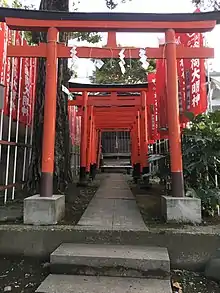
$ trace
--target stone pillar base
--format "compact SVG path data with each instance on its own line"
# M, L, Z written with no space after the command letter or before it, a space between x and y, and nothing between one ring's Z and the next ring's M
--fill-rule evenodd
M52 225L56 224L64 217L65 213L65 195L54 195L51 197L40 197L39 195L35 195L24 199L24 209L23 213L24 219L24 224L39 225Z
M202 219L201 210L201 199L196 198L184 197L175 197L163 196L162 199L162 214L168 223L169 222L190 223L201 223Z

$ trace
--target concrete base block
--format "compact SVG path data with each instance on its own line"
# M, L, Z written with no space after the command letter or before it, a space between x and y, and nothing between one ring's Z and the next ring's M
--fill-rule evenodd
M165 218L167 222L171 222L192 223L201 223L202 219L201 210L201 199L196 198L184 197L173 197L163 196L162 199L162 213Z
M30 197L29 197L24 200L24 209L23 213L24 219L24 224L39 225L52 225L56 224L64 217L65 213L65 195L54 195L51 197L40 197L39 195L35 195Z

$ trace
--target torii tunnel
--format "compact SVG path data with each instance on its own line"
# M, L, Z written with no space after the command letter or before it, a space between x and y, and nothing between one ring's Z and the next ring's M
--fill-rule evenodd
M172 180L172 196L177 197L184 197L184 188L181 145L181 137L179 117L177 59L205 59L214 57L214 50L206 47L190 48L176 45L176 33L202 33L212 31L220 21L220 12L213 12L189 14L185 13L172 14L124 13L78 13L39 11L0 8L0 20L5 22L10 29L24 31L39 31L47 33L47 43L41 43L37 46L8 46L8 57L23 57L46 58L46 80L44 116L44 123L41 186L41 197L53 197L53 189L54 155L55 133L57 78L57 58L70 58L72 48L58 42L59 32L95 32L146 32L165 33L165 45L157 48L145 48L146 57L152 59L164 59L166 63L166 75L167 79L166 86L167 96L169 100L168 114L168 133ZM90 165L97 164L100 145L100 131L110 129L115 130L129 130L131 134L132 146L132 165L139 164L144 173L148 167L147 155L149 138L148 125L149 106L148 101L148 83L140 85L113 85L105 86L101 85L72 88L70 83L70 91L81 93L71 104L81 107L79 113L82 117L81 154L81 167L80 178L83 179L85 172L89 170ZM122 48L115 44L114 38L110 38L107 47L97 48L81 47L77 48L77 56L84 58L117 58ZM139 48L132 47L125 51L125 58L134 58L139 59ZM91 95L95 92L110 93L103 97ZM119 93L126 93L125 97Z

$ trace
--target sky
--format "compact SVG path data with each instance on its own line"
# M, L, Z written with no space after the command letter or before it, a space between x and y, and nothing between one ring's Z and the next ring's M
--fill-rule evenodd
M80 2L77 6L79 12L107 12L111 13L118 12L137 12L156 13L176 13L180 12L185 13L189 12L192 13L195 9L190 0L135 0L129 1L125 4L118 5L112 12L107 8L105 4L105 0L80 0ZM162 37L162 34L143 33L117 33L117 42L122 46L130 45L142 48L149 47L158 47L158 37ZM214 60L212 60L210 68L215 71L220 71L220 44L219 40L220 32L220 24L211 32L206 34L206 38L209 46L215 48L215 56ZM87 80L93 69L93 67L90 61L81 59L80 62L77 62L78 72L78 76L81 80L86 79ZM103 34L102 44L97 44L100 46L105 44L107 39L107 34ZM33 2L30 0L23 0L23 3L27 4ZM38 8L38 1L40 4L40 0L34 0L34 3ZM74 43L77 45L87 45L84 41L83 43ZM72 7L72 1L74 0L70 0L70 7ZM70 42L71 45L74 44Z

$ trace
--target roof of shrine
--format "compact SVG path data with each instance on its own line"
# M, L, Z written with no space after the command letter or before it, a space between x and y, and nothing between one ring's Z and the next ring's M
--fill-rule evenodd
M82 88L86 90L87 91L94 89L95 89L99 90L104 88L105 89L113 89L115 88L120 89L124 89L126 92L126 89L137 89L148 88L148 83L134 84L91 84L75 83L69 82L69 89L71 90L75 90L76 93L77 91L77 89L82 89Z
M96 21L130 21L141 22L145 21L154 22L181 22L204 21L209 21L216 20L218 25L220 22L220 11L207 12L195 13L94 13L69 12L53 11L29 10L22 9L8 8L0 7L0 21L4 22L6 17L15 18L31 19L42 20L55 20Z
M134 97L142 95L139 93L141 92L128 92L124 91L126 92L119 92L117 96L120 98L121 97L130 97L134 96ZM110 97L111 95L110 93L106 92L101 92L93 93L93 92L88 95L91 97ZM83 94L76 91L74 94L75 97L81 97L82 95Z
M81 87L88 88L121 88L139 88L148 87L148 83L144 83L128 84L121 84L117 83L111 84L93 84L79 83L69 82L69 87L72 88L83 88Z

